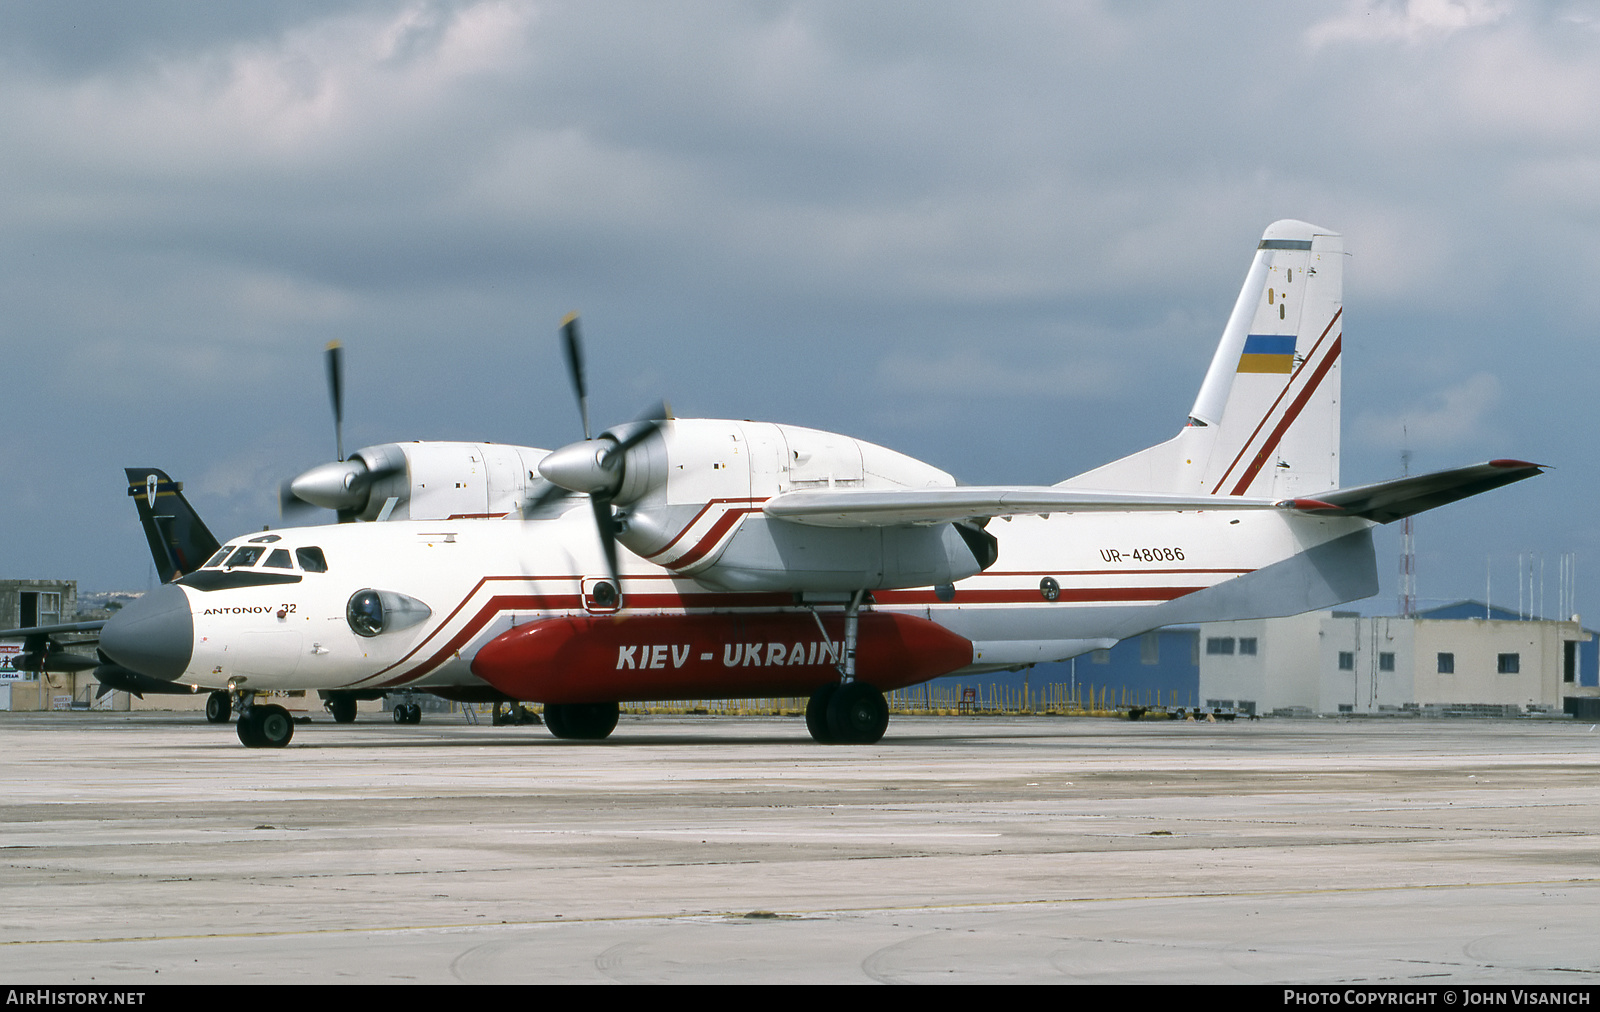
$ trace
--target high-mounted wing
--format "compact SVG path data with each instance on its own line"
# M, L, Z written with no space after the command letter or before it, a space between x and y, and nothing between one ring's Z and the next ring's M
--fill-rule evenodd
M762 510L767 516L812 526L829 527L858 527L948 523L996 516L1086 512L1117 512L1197 510L1322 509L1328 506L1320 501L1078 490L1033 486L963 486L959 487L894 490L803 490L784 493L769 499Z
M956 522L998 516L1060 513L1275 509L1319 515L1350 516L1386 523L1543 473L1543 466L1523 461L1501 459L1470 466L1321 493L1313 497L1283 500L1222 495L1202 496L1065 489L1058 486L980 486L895 490L809 490L786 492L770 499L762 510L767 516L820 527L857 527Z

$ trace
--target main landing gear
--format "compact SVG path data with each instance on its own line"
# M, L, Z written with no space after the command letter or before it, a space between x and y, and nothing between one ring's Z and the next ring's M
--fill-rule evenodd
M888 724L888 707L884 694L866 682L852 681L847 683L826 685L816 691L809 700L806 712L806 725L814 740L823 744L874 744L882 738Z
M419 704L407 702L409 703L396 703L393 707L392 712L394 723L402 725L413 725L420 724L422 716L422 711Z
M597 741L607 738L618 723L619 707L614 701L603 703L545 704L543 718L544 724L555 737L564 739Z
M255 704L251 695L243 698L236 730L241 743L250 748L283 748L293 738L294 720L286 709L275 704Z
M882 738L888 723L888 705L883 693L870 684L856 680L855 671L859 610L866 592L858 591L852 597L846 611L844 656L839 666L842 681L820 687L810 698L806 712L806 725L815 741L825 744L874 744Z
M495 702L491 720L493 726L532 724L537 725L543 724L540 717L520 702L507 704L503 702Z
M207 698L205 710L207 721L213 723L227 723L231 716L233 708L232 694L226 690L217 690L210 693Z
M325 700L324 704L336 723L342 724L351 723L357 719L358 703L356 699L346 696L334 696Z

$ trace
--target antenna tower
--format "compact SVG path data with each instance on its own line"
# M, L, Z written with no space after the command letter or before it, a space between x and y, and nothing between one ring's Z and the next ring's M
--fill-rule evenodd
M1399 613L1401 617L1409 618L1415 616L1417 595L1416 578L1416 563L1413 526L1413 517L1409 516L1402 519L1402 542L1399 573ZM1411 450L1405 449L1402 453L1403 476L1408 476L1411 459Z

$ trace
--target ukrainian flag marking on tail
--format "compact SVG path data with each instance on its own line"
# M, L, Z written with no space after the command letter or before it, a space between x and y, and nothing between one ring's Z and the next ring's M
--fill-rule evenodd
M1237 373L1272 373L1289 374L1293 372L1296 335L1247 335L1237 369Z

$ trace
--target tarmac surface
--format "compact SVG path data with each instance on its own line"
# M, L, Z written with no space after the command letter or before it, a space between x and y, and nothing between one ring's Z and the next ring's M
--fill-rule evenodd
M1600 984L1600 730L1558 720L1276 720L1215 724L1094 719L893 717L885 740L872 747L816 746L798 718L626 717L606 743L557 742L541 728L476 726L431 713L415 728L366 715L354 725L303 724L286 750L252 750L194 713L0 713L0 980L10 983L1083 982L1374 984Z

